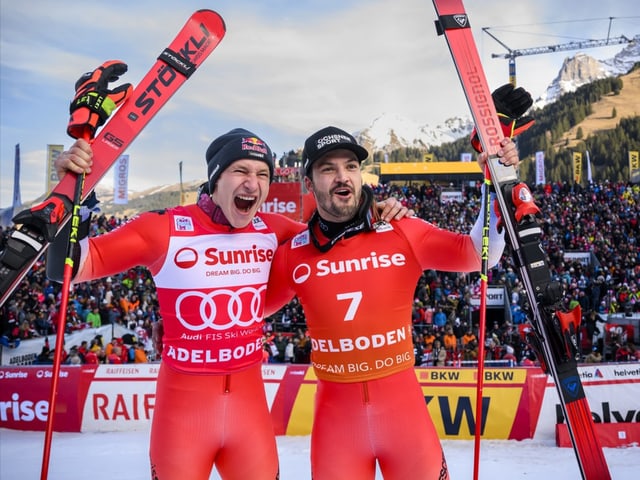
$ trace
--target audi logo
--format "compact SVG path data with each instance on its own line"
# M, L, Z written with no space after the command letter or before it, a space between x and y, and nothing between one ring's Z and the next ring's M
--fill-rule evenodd
M195 332L207 329L220 330L226 330L234 326L247 327L262 320L262 293L266 288L266 284L257 289L252 287L244 287L237 290L225 289L217 289L207 293L196 291L190 291L184 292L177 297L175 307L176 317L185 328ZM198 307L199 316L192 316L192 320L198 320L203 323L190 323L183 314L183 308L192 311L195 302L199 302ZM226 302L226 314L218 315L218 303L220 303L223 310ZM251 317L242 321L245 307ZM220 323L223 319L229 319L224 323Z

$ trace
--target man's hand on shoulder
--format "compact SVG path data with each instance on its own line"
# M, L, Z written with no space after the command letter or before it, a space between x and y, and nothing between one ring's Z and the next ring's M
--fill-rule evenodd
M393 220L399 220L406 217L416 216L414 210L406 207L400 201L394 197L390 197L382 201L376 203L376 207L380 216L380 219L390 223Z

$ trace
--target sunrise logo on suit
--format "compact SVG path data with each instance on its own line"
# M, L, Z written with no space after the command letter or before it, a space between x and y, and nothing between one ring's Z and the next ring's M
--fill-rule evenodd
M195 266L198 260L198 255L195 249L191 248L182 248L175 253L174 260L174 264L178 267L182 269L186 269L191 268Z
M299 264L294 270L292 274L293 281L297 284L303 283L308 280L311 275L311 267L307 264Z

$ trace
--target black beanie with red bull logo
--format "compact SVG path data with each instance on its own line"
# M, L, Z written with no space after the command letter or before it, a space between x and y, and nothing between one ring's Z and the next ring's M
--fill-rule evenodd
M270 181L273 181L274 173L274 160L272 152L269 146L255 134L245 129L240 128L236 128L214 139L206 151L207 171L209 188L209 192L213 192L217 180L222 172L234 162L238 160L245 159L264 161L268 165L270 174Z

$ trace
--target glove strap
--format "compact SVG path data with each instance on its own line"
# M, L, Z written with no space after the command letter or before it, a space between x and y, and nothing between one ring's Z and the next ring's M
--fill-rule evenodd
M511 118L504 114L498 112L497 114L500 120L503 133L504 137L513 138L515 134L516 126L516 120Z
M85 107L96 113L100 116L101 120L106 121L116 107L116 103L106 95L101 94L95 91L91 91L73 100L70 108L71 112L78 109L78 108Z

